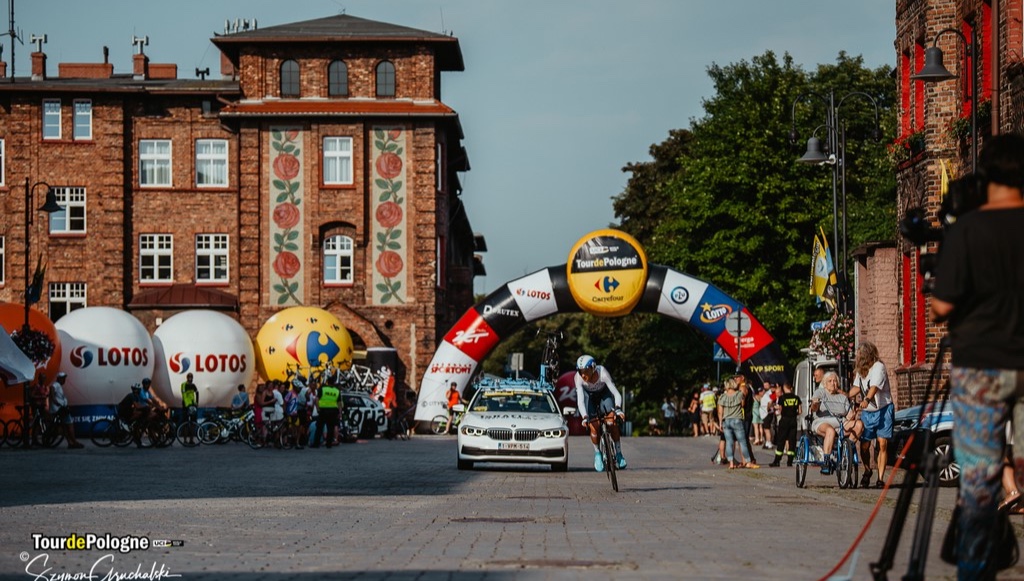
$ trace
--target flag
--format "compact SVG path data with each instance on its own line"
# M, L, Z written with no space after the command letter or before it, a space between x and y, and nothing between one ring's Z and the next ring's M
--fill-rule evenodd
M26 290L26 304L31 305L37 303L41 298L42 288L45 274L46 266L41 263L41 257L37 260L37 264L30 284Z
M822 230L821 235L815 234L813 243L810 294L816 297L816 302L819 306L823 301L830 310L835 310L835 297L836 275L833 263L829 252L827 240Z

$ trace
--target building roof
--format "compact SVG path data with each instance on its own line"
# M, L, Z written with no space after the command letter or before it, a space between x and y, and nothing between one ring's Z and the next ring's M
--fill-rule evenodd
M285 100L275 100L262 101L244 101L225 106L220 112L220 117L297 116L362 116L369 115L415 117L457 117L456 112L442 102L432 99L420 100L398 99Z
M311 20L214 36L211 41L236 64L241 46L257 44L278 43L384 42L416 42L433 44L436 52L438 65L443 70L464 71L464 64L458 39L450 34L442 34L342 14Z
M153 309L175 309L200 308L218 310L239 311L239 299L234 295L218 289L187 284L173 284L171 285L142 291L135 295L127 307L130 310Z

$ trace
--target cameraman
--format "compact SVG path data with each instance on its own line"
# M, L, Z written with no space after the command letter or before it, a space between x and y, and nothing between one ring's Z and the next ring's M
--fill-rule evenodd
M1001 475L1007 422L1012 411L1017 426L1024 426L1024 405L1015 405L1024 394L1024 239L1019 230L1024 221L1024 136L1006 133L987 140L979 157L978 184L987 198L979 209L962 216L947 230L938 259L931 308L935 322L947 321L953 361L950 376L956 461L961 465L957 556L959 579L995 579L996 568L992 566L993 528L1001 492ZM1024 462L1015 460L1018 486L1023 486ZM1015 432L1016 451L1024 450L1024 429Z

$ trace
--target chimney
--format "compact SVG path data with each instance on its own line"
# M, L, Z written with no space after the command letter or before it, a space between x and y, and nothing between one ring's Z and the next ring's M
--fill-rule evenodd
M148 77L149 59L145 54L135 54L133 57L133 78L136 80L144 80Z
M220 57L222 78L226 80L234 80L236 72L234 66L226 54L222 52Z
M31 55L31 79L35 81L44 80L46 79L46 62L47 58L45 52L33 52Z

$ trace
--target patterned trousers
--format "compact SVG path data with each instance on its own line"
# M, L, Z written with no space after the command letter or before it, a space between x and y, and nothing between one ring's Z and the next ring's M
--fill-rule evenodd
M1013 462L1018 487L1024 489L1024 405L1015 405L1024 395L1024 370L977 369L953 366L950 373L952 410L954 414L954 447L955 457L961 468L960 481L960 499L961 511L957 551L959 580L995 579L995 571L987 570L994 539L992 526L1002 494L1001 478L1006 439L1006 423L1012 416L1014 425L1021 429L1014 429L1014 449L1018 452Z

